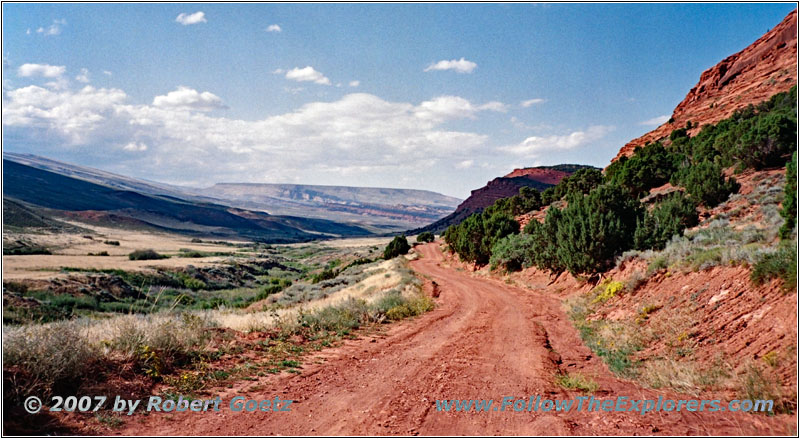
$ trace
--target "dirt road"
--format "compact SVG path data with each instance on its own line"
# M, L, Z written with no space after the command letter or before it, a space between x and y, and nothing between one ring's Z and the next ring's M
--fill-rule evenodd
M392 326L386 334L347 342L344 346L322 353L325 363L305 365L302 374L273 376L218 391L225 402L237 394L258 400L279 398L295 400L289 413L231 412L224 405L222 412L137 416L116 433L128 435L549 435L603 435L702 434L706 435L793 434L786 417L724 413L672 412L646 413L576 413L495 411L462 413L436 411L436 399L494 399L498 405L504 396L526 399L534 394L553 399L573 398L584 394L578 391L565 391L555 384L556 373L579 371L601 385L594 397L607 398L623 395L635 399L657 399L659 395L677 400L688 397L643 389L627 381L616 379L582 342L561 308L560 301L546 294L519 289L496 281L478 278L445 266L438 245L430 244L419 248L423 257L412 263L414 269L439 283L441 293L435 311ZM261 386L259 391L248 391L255 385Z

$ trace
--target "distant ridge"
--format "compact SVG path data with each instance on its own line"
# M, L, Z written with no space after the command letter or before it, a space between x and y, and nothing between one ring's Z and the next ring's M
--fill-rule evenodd
M324 220L272 215L262 212L253 212L215 204L181 199L166 195L151 195L129 190L122 190L3 159L3 200L17 201L58 212L62 216L88 223L98 223L111 226L144 227L197 236L237 237L275 243L298 242L336 236L363 236L371 233L360 227Z
M468 198L458 206L453 213L424 227L408 231L409 235L426 231L440 233L451 225L459 223L474 213L479 212L491 205L498 199L505 198L518 194L521 187L528 187L542 191L557 184L564 178L582 168L593 168L591 166L572 164L561 164L561 165L524 168L516 169L502 177L498 177L490 181L483 187L473 190Z
M165 196L196 202L219 204L242 209L255 210L277 215L313 218L364 226L375 232L399 231L429 223L445 216L452 212L462 200L425 190L291 184L222 183L206 188L196 188L159 183L125 176L88 167L71 164L36 155L3 152L4 159L35 168L121 190L126 190L148 195Z

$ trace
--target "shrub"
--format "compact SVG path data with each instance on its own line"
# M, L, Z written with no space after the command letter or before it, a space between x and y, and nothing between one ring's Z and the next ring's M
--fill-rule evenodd
M754 266L751 273L751 280L757 285L763 284L774 278L779 278L783 280L784 289L787 291L792 291L796 290L797 253L795 243L791 241L782 241L779 245L777 251L763 255L759 261Z
M491 268L503 267L507 271L518 271L533 264L532 256L536 249L534 237L530 234L526 233L509 235L501 239L493 246L490 261Z
M640 250L651 249L662 250L666 244L673 236L682 234L684 229L696 226L699 222L695 204L681 192L677 192L670 195L650 212L646 213L637 223L634 239L634 248Z
M473 214L460 224L449 227L444 234L445 241L463 260L481 265L489 263L493 246L501 239L511 234L519 232L519 223L509 215L503 212L496 212L492 213L486 212Z
M705 160L701 162L685 168L680 172L676 179L679 184L682 185L697 204L702 203L709 207L713 207L727 199L730 194L738 191L740 185L732 178L725 178L722 174L722 168L717 164Z
M434 241L435 237L433 233L431 232L426 231L419 234L416 239L417 242L427 242L429 243Z
M400 235L395 237L387 246L384 250L383 255L384 259L388 260L401 255L405 255L411 248L409 244L405 235Z
M151 249L144 250L136 250L128 255L130 260L154 260L167 258L167 256L162 255L158 253Z
M785 195L782 204L782 208L780 212L785 221L780 230L780 236L785 239L789 238L792 232L796 228L797 216L797 152L795 151L792 156L792 160L786 164L786 182L784 190Z
M606 176L608 181L627 187L634 195L639 195L654 187L659 186L669 181L683 159L681 155L669 151L659 143L655 143L636 148L633 155L626 159L618 161L608 168Z
M120 244L120 242L115 240L108 240L104 241L105 244L113 246L119 246Z
M785 161L785 157L797 148L796 140L797 136L796 120L784 114L776 113L758 114L758 116L748 121L746 130L736 143L732 155L741 163L741 167L760 169L767 167L779 166Z
M323 331L333 331L337 332L348 331L359 327L370 320L371 312L367 303L363 300L351 298L339 305L322 308L311 313L302 313L299 317L299 322L301 326L309 328L312 332Z
M599 292L595 298L593 299L592 304L604 302L616 296L620 292L624 290L624 284L621 282L608 279L596 287Z
M642 215L643 210L641 205L628 191L617 185L607 184L594 189L588 196L574 196L570 198L569 203L560 216L555 232L556 255L560 264L574 275L581 273L594 273L603 271L611 266L616 256L632 247L637 221Z
M7 384L6 388L12 395L12 400L19 401L28 396L35 395L44 399L55 393L74 393L91 364L100 354L90 346L82 335L76 322L60 322L46 325L37 325L25 326L4 331L3 342L3 358L4 378Z
M566 373L564 374L560 374L556 376L556 384L565 389L570 390L579 390L592 393L599 389L599 385L594 380L585 377L579 373Z
M323 271L317 274L313 275L311 280L312 284L315 284L327 280L334 279L338 273L331 268L325 268Z

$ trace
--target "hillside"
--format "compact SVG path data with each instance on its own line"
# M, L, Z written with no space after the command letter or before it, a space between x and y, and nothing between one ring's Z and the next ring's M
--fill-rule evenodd
M238 210L216 204L195 202L168 196L149 195L127 190L121 190L31 167L4 159L4 199L19 200L39 207L61 211L68 217L83 221L160 229L197 235L243 237L273 242L296 242L332 235L358 236L369 234L365 229L324 220L275 216L262 212Z
M409 235L427 231L437 233L441 232L451 225L459 223L474 213L479 212L491 205L498 199L510 197L519 193L519 188L528 187L542 191L559 183L563 178L568 176L580 169L591 168L591 166L564 164L563 165L535 167L516 169L504 176L493 179L483 187L473 190L470 196L459 205L453 213L424 227L408 231Z
M640 137L627 143L612 161L632 154L635 147L668 137L673 130L683 128L691 121L693 128L689 131L689 135L695 135L706 125L716 123L731 116L737 110L765 101L777 93L787 91L797 83L797 9L789 14L776 26L745 49L724 59L716 65L703 72L698 82L674 110L670 121Z
M133 178L93 168L71 164L31 154L5 153L4 159L39 169L116 189L158 196L166 196L194 202L219 204L236 208L260 211L275 215L314 218L352 224L358 226L364 225L373 231L402 230L434 221L452 212L461 200L430 191L403 189L337 186L282 184L221 183L207 188L197 188L172 185Z
M797 162L796 11L754 44L707 71L674 112L675 126L667 124L624 147L603 173L582 173L561 181L555 188L556 200L531 193L520 195L522 203L498 202L495 214L478 216L449 229L443 238L453 255L446 264L523 288L532 296L558 297L581 340L573 342L587 347L614 375L647 388L732 399L769 400L771 414L791 422L797 409ZM673 132L692 120L692 129ZM579 362L570 358L573 372Z
M250 209L267 211L274 214L303 216L376 225L396 230L434 221L452 212L460 200L430 191L403 189L290 184L267 184L221 183L201 190L193 191L194 194L212 198L223 204Z

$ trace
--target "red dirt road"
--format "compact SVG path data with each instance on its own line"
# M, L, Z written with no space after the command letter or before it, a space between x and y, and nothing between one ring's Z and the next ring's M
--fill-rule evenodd
M302 374L272 376L217 391L224 401L221 412L137 415L114 433L126 435L537 435L643 435L664 434L741 435L746 434L777 435L795 434L796 427L791 416L772 417L726 412L597 413L515 412L509 408L503 411L461 413L436 411L436 399L494 399L497 406L505 395L525 400L533 394L555 400L583 396L583 392L563 390L554 383L556 373L578 371L593 378L601 387L593 396L604 399L621 395L636 399L657 399L659 395L676 400L691 397L643 389L634 384L614 377L583 343L563 311L559 300L542 292L525 290L446 267L437 243L418 247L423 257L411 264L416 271L438 282L441 292L436 309L422 316L393 325L385 334L346 342L344 346L326 351L305 363ZM280 398L294 400L290 412L231 412L226 405L236 394L258 400ZM256 385L262 387L257 391L248 391ZM324 364L312 360L324 358Z

